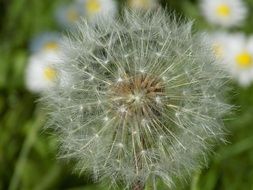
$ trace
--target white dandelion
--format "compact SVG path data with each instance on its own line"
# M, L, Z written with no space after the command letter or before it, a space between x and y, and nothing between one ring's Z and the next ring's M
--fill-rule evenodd
M175 178L181 178L202 167L205 162L207 154L214 142L223 139L223 127L222 116L230 108L223 102L221 93L226 77L225 72L216 64L211 52L201 41L199 35L191 33L191 23L179 23L168 16L162 9L157 11L143 13L139 12L125 11L122 21L114 21L109 25L99 25L95 27L84 21L80 24L77 32L66 38L62 60L57 69L75 77L68 88L63 88L59 85L48 92L44 99L51 108L51 118L49 122L56 130L61 146L61 157L77 161L76 169L81 173L88 171L93 173L94 179L101 180L108 179L113 184L124 183L126 189L143 190L147 181L152 181L152 189L156 189L157 179L161 179L164 183L171 187Z
M243 1L241 0L201 0L201 5L202 13L205 17L210 23L219 25L225 27L239 26L242 25L247 14L247 9Z

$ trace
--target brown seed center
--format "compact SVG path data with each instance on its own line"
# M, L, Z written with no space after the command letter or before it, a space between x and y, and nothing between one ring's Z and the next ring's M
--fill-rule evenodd
M141 114L142 116L146 116L150 114L155 114L156 107L157 107L161 100L164 95L164 86L162 81L157 77L145 74L141 74L133 77L128 77L120 80L113 85L110 90L110 99L114 110L118 110L122 115L126 115Z

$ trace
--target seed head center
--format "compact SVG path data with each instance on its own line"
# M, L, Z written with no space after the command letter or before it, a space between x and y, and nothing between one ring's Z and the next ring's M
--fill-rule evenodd
M140 114L144 115L153 110L157 107L158 99L161 101L161 98L164 94L164 86L162 80L154 76L152 76L145 74L141 74L143 75L138 75L133 77L129 77L123 78L115 83L110 90L110 97L112 107L120 110L120 113L122 113L131 115L136 114ZM124 112L121 111L124 107Z

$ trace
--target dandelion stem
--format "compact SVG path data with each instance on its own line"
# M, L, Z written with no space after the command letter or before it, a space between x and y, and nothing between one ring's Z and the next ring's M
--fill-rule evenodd
M137 181L133 186L132 190L144 190L145 188L145 187L141 182Z

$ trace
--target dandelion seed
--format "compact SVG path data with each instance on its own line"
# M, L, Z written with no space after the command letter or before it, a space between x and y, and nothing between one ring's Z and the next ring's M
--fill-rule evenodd
M156 54L159 58L160 56L161 58L162 54L158 52Z
M106 122L110 119L106 116L103 120Z
M161 102L161 97L158 96L156 97L155 98L156 103L160 104Z
M121 148L125 147L124 146L123 143L118 143L118 147ZM119 159L119 161L120 161L120 160Z
M120 114L121 113L123 113L127 112L127 110L125 106L123 104L119 109Z
M104 63L104 64L108 64L109 62L109 60L105 60Z
M89 79L90 81L94 80L95 77L92 75L91 74Z
M162 135L160 135L159 138L161 140L165 137Z
M117 81L119 83L123 81L123 79L122 78L118 78Z
M145 69L140 69L140 73L145 73Z

